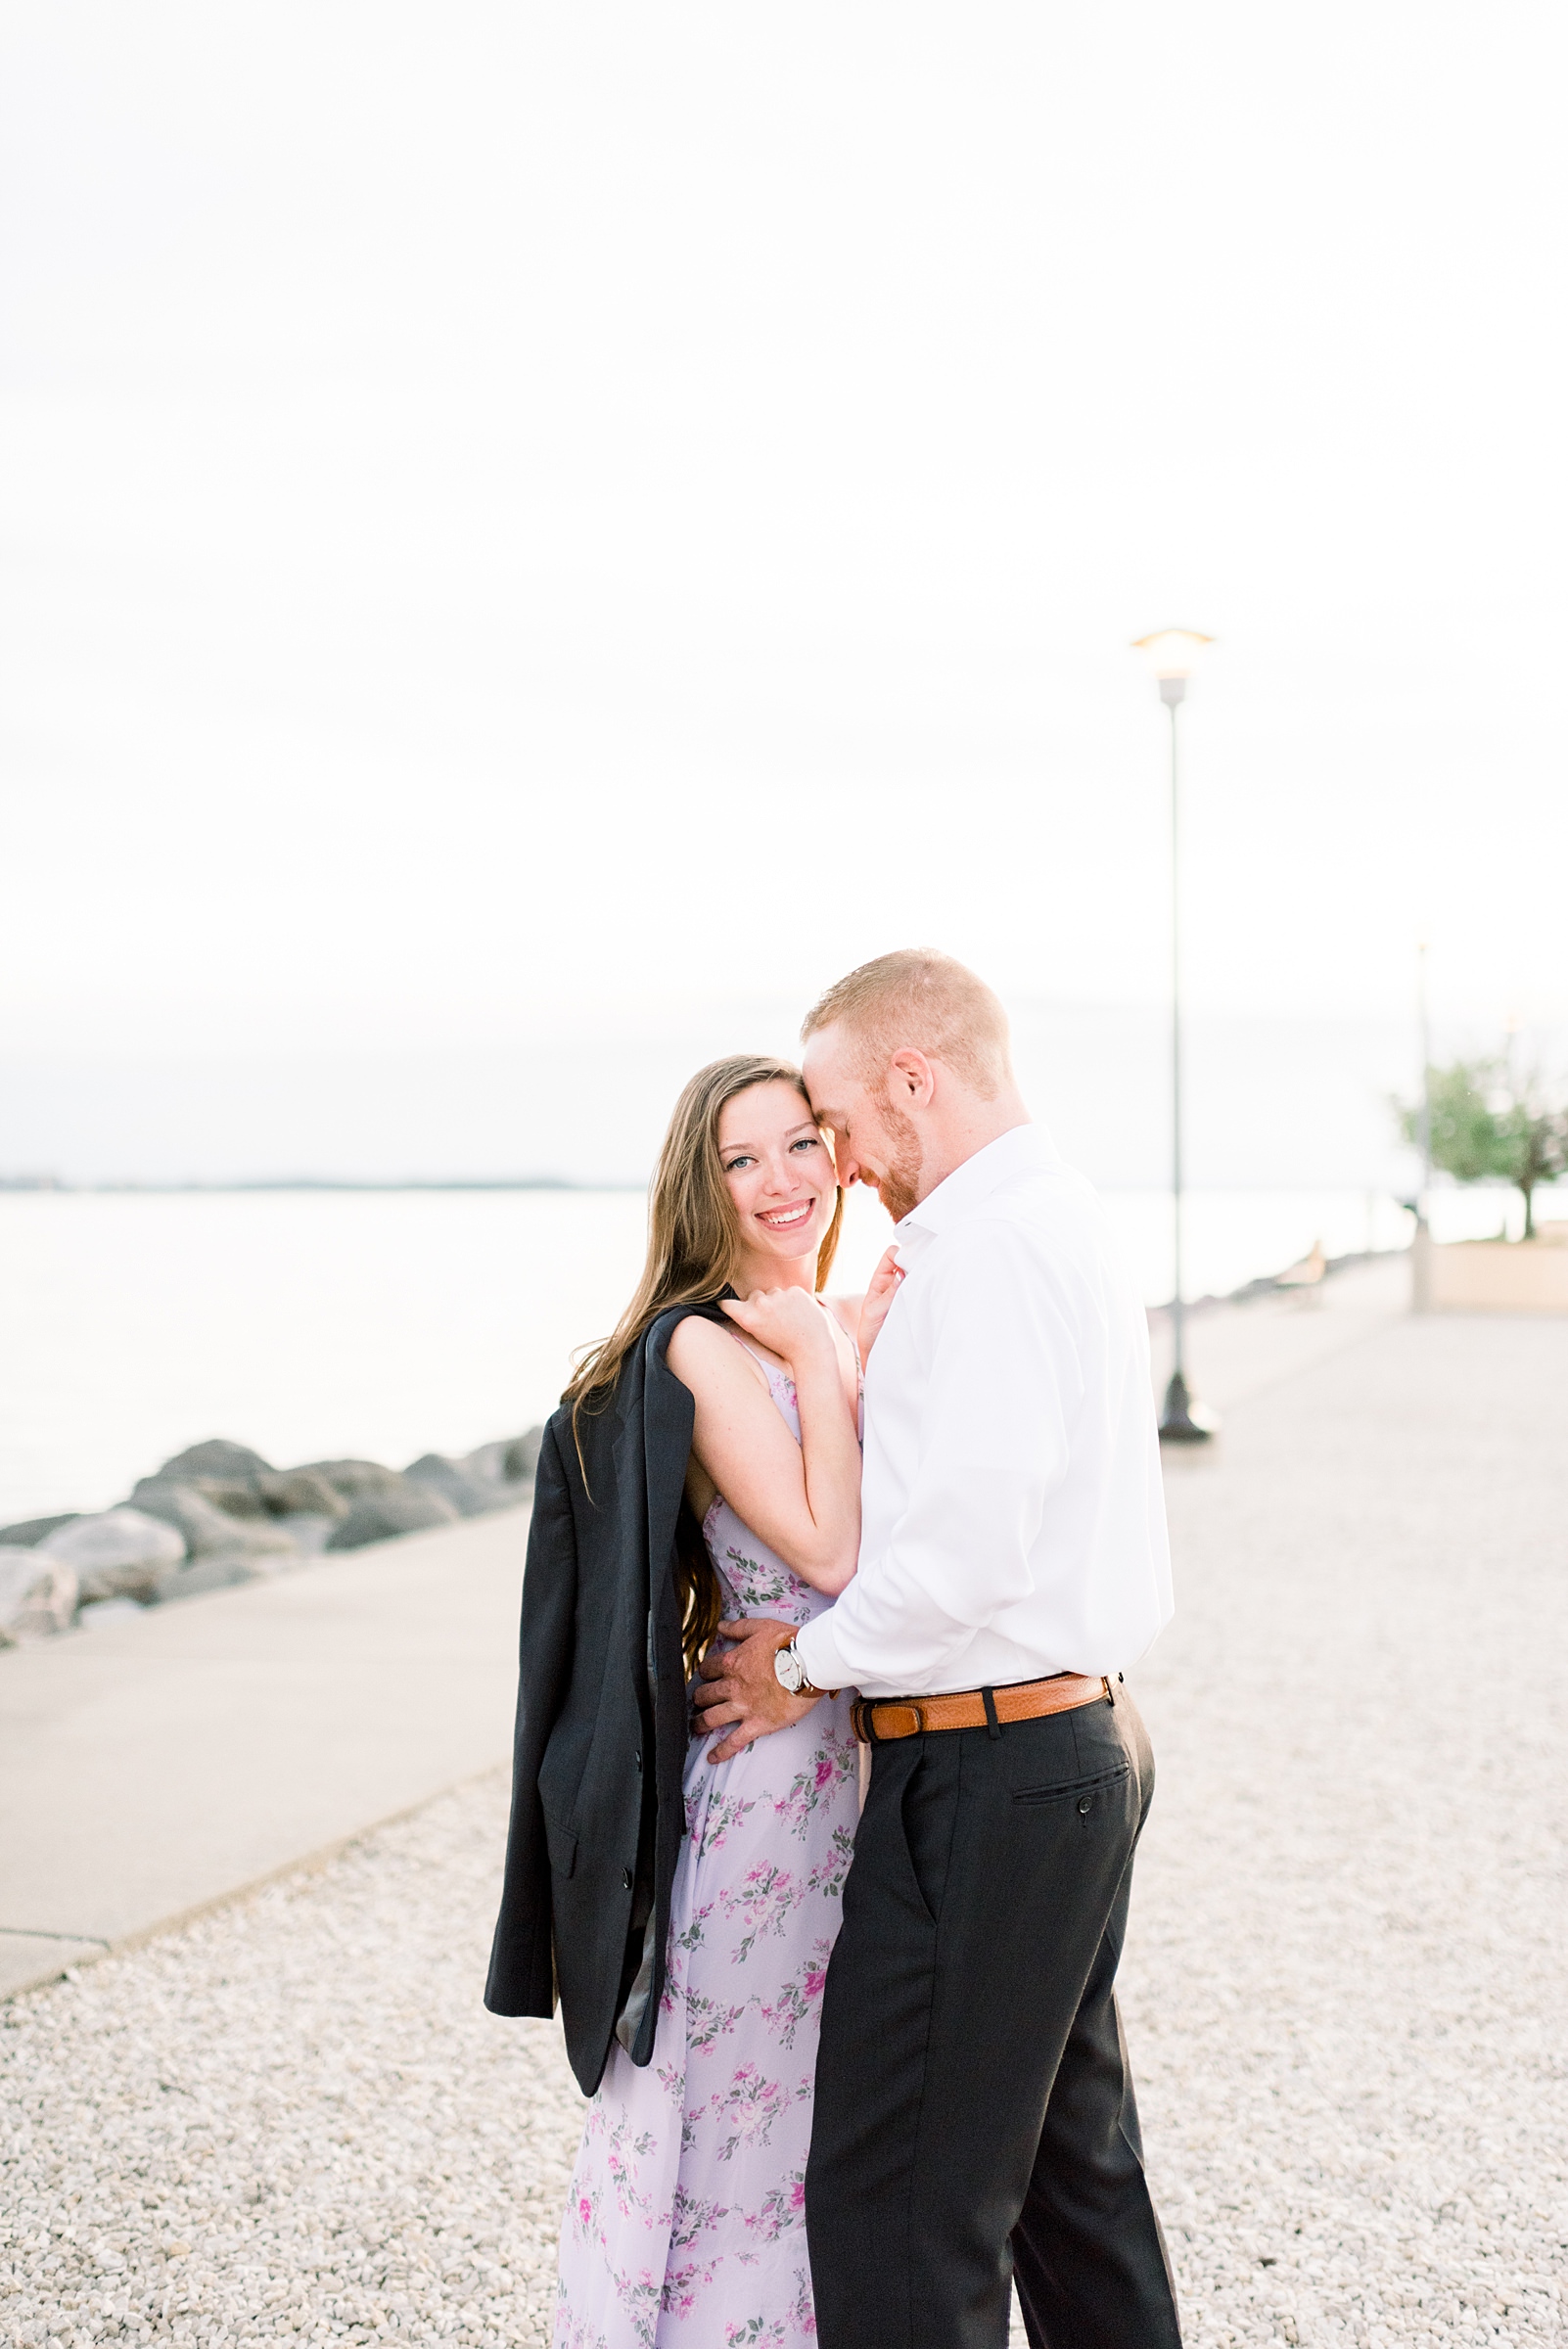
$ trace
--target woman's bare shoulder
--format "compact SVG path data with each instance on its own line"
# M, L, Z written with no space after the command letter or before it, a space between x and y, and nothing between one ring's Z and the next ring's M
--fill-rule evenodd
M668 1344L667 1360L677 1378L695 1393L734 1391L750 1378L766 1390L767 1380L761 1364L743 1344L726 1328L697 1313L684 1316L672 1331Z

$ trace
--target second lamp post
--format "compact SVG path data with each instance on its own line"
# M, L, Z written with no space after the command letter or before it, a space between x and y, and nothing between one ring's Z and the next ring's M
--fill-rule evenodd
M1211 1416L1192 1400L1185 1377L1182 1221L1183 1191L1179 921L1178 744L1177 716L1194 661L1212 639L1194 631L1169 628L1136 641L1135 648L1146 656L1158 681L1160 696L1169 713L1172 806L1172 1132L1174 1268L1172 1312L1173 1367L1162 1408L1159 1431L1162 1442L1192 1444L1208 1442L1216 1426Z

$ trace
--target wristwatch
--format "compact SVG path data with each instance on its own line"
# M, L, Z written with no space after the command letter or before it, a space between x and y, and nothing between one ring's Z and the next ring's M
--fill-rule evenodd
M792 1695L815 1697L837 1695L839 1691L821 1689L809 1681L793 1637L787 1644L774 1652L773 1665L776 1679L782 1687Z

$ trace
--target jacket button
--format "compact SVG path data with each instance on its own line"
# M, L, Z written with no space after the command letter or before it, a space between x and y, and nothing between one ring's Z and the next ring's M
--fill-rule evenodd
M635 1768L639 1774L643 1772L643 1754L639 1748L635 1756Z
M1092 1808L1092 1798L1086 1794L1080 1797L1077 1806L1080 1816L1087 1817Z
M623 1869L623 1888L629 1893L633 1888L633 1871L630 1867Z

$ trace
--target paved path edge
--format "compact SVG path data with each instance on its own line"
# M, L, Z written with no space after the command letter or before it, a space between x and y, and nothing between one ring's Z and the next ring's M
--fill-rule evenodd
M272 1884L297 1876L320 1871L354 1845L373 1834L414 1817L446 1796L485 1780L507 1766L510 1758L502 1754L493 1764L465 1773L423 1796L298 1857L110 1941L73 1942L67 1937L18 1932L15 1938L61 1939L64 1953L59 1961L17 1981L0 1984L0 2004L66 1977L90 1964L131 1952L166 1935L182 1930L202 1917L245 1900Z

